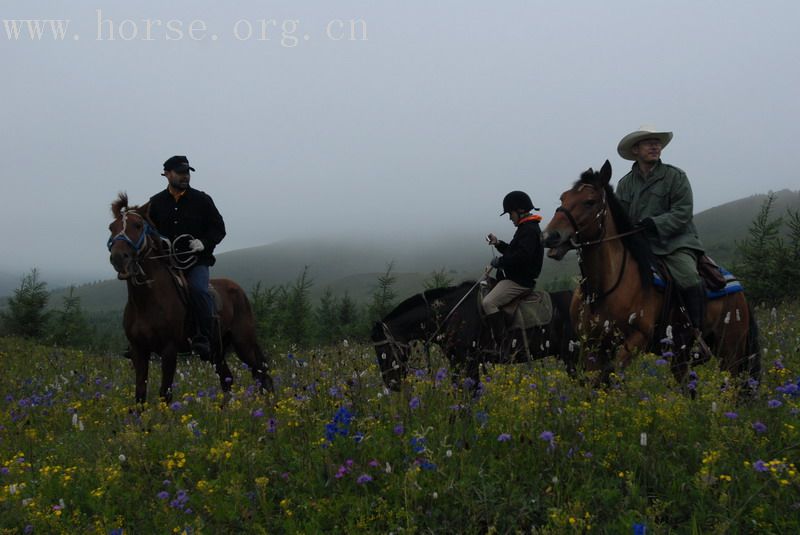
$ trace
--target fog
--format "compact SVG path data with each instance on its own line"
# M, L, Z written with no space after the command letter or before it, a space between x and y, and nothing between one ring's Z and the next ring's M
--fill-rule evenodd
M527 191L548 220L560 194L584 169L611 160L615 183L631 166L615 153L618 140L644 123L675 132L662 158L686 171L693 185L696 211L756 193L798 187L794 141L800 109L796 33L800 5L795 2L613 2L307 2L177 2L97 3L4 1L0 48L2 99L0 227L0 272L23 272L37 265L46 276L59 272L79 281L112 277L106 250L111 201L123 190L138 205L166 186L161 163L173 154L185 154L196 169L191 184L213 196L229 231L218 252L287 240L321 237L397 241L397 247L474 232L476 248L487 231L509 238L514 227L499 215L502 196L514 188ZM70 20L61 40L46 26L38 39L23 25L15 39L13 21L36 19Z

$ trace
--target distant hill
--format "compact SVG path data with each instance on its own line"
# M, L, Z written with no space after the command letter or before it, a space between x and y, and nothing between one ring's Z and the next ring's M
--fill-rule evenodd
M424 243L415 241L413 236L400 236L382 240L316 239L281 242L219 254L212 276L233 278L249 292L259 280L266 287L292 283L307 265L313 282L312 298L318 298L329 286L336 296L346 293L359 302L368 300L377 283L377 277L385 271L388 263L393 261L397 278L396 289L400 299L423 290L423 281L434 271L444 268L455 283L477 278L491 259L490 248L472 233L427 238ZM730 265L735 249L735 241L742 240L767 195L755 195L697 213L695 217L696 225L709 254L722 263ZM76 290L86 311L121 310L126 299L125 284L117 280L108 280L80 286ZM560 264L546 258L540 281L544 282L578 273L575 255L571 254ZM800 192L784 190L776 193L773 216L785 214L786 209L800 210ZM59 290L52 293L51 306L59 307L67 290ZM13 276L11 289L18 287L22 274Z
M749 196L696 214L694 220L700 236L710 255L720 262L729 264L733 259L735 252L735 242L743 240L747 235L748 228L759 212L763 204L767 198L766 194ZM771 213L773 218L783 216L788 209L795 210L800 210L800 191L782 190L774 193L775 199Z

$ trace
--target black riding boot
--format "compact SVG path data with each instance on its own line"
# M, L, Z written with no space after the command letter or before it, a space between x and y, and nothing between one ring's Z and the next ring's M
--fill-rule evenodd
M503 310L494 313L486 315L485 318L487 325L489 326L492 338L498 350L502 350L502 345L505 335L505 319Z
M197 333L192 339L191 346L193 351L203 360L211 361L211 349L210 342L213 318L209 314L201 300L196 298L191 300Z
M688 315L694 337L698 345L702 357L710 357L711 353L702 336L703 321L705 316L705 292L702 283L682 290L682 295L687 314Z

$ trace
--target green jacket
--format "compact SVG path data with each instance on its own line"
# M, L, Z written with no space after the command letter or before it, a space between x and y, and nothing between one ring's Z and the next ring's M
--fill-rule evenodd
M685 172L678 168L659 161L646 178L640 174L638 164L634 163L632 170L619 181L616 190L616 196L634 224L648 217L653 219L657 231L647 231L647 237L654 255L668 255L680 248L689 248L702 253L703 247L693 222L693 196L691 187Z

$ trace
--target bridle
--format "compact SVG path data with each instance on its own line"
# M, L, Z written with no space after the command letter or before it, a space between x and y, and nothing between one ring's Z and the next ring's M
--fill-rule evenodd
M606 227L604 223L608 212L608 204L605 190L601 188L602 207L594 217L599 220L599 238L585 241L579 241L580 229L576 220L570 210L562 205L556 209L556 213L563 213L571 225L575 235L570 237L570 245L578 252L579 267L581 271L581 286L583 294L588 302L593 304L601 301L616 290L621 283L625 270L629 253L626 247L623 247L623 258L621 267L615 283L610 289L599 292L590 291L588 287L588 278L584 272L582 253L584 248L621 238L641 232L644 229L638 228L606 237ZM593 184L581 184L577 192L586 187L597 189Z
M192 239L192 235L186 234L180 235L172 241L162 235L149 223L147 219L134 210L122 210L122 230L108 240L107 245L109 252L116 241L122 241L128 244L134 252L131 264L134 268L134 272L131 277L131 282L137 286L148 284L153 281L146 278L146 274L139 262L143 259L154 260L168 258L172 268L182 270L190 269L197 261L197 256L191 251L175 252L175 244L185 238ZM140 218L144 228L136 241L132 240L127 233L128 215L134 215ZM153 255L153 242L155 238L162 246L161 250L167 250L166 254ZM193 255L187 258L181 258L181 255Z
M131 264L133 271L130 278L131 283L136 286L148 285L153 281L146 278L147 276L140 264L140 260L149 257L153 249L152 236L161 240L165 240L149 222L140 214L133 210L123 210L121 215L122 219L122 230L108 239L107 247L110 252L115 242L122 241L126 243L132 248L134 253L132 257ZM132 240L127 233L128 215L135 215L141 219L143 226L141 233L136 241Z

